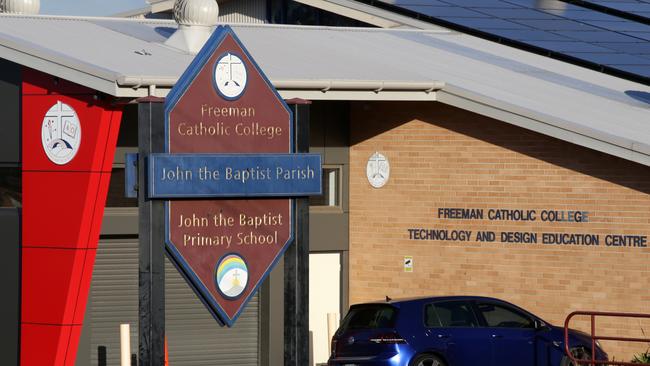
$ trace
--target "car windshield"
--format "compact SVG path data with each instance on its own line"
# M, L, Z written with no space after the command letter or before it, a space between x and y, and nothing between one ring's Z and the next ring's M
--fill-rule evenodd
M344 320L342 327L343 330L356 329L364 329L387 328L394 327L398 310L394 307L389 305L373 304L372 305L356 306L351 308Z

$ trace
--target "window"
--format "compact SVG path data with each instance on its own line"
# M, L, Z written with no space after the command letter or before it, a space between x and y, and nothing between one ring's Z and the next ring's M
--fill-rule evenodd
M138 200L135 198L127 198L125 190L125 155L128 153L138 153L138 114L139 108L137 104L131 104L126 106L123 115L120 127L113 165L106 202L106 207L115 208L133 208L138 206Z
M138 203L137 199L133 198L127 198L125 192L125 168L113 168L110 180L109 189L106 202L106 207L137 207Z
M356 307L351 308L348 314L344 320L341 328L346 330L353 329L365 329L388 328L394 327L397 314L397 309L389 305L366 305L368 306Z
M319 196L310 196L310 206L331 207L336 207L340 206L341 178L341 167L324 166L322 173L322 190L323 194Z
M529 317L515 310L502 305L489 303L479 303L477 306L484 318L488 327L513 328L534 328L534 321Z
M5 207L16 208L22 206L22 188L21 184L22 182L21 177L22 179L20 168L15 167L11 168L4 167L0 169L0 207Z
M478 327L478 322L469 303L461 301L449 301L426 305L425 310L425 325L428 327Z

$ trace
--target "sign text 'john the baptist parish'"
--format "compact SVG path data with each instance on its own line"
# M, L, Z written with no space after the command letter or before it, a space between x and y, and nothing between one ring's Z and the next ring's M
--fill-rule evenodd
M293 239L293 200L289 197L321 194L321 161L319 155L293 153L293 122L292 113L229 27L218 27L170 93L165 103L165 152L148 156L148 196L153 199L166 199L166 248L170 257L204 303L218 320L231 326Z

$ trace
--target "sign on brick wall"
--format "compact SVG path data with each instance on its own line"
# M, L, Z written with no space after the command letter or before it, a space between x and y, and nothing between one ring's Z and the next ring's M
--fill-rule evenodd
M490 209L476 208L459 208L439 207L437 211L437 219L444 221L455 221L468 224L468 229L450 229L431 227L407 228L409 240L451 241L470 242L498 242L508 244L530 244L596 247L602 246L613 247L648 248L648 237L645 235L616 232L601 234L589 232L588 226L581 232L561 232L545 231L541 232L528 230L517 231L513 230L502 231L482 230L473 230L469 227L470 222L485 221L497 224L505 222L524 223L522 224L540 222L553 224L574 223L584 225L589 224L590 211L576 209L572 210L534 209L510 209L494 208Z

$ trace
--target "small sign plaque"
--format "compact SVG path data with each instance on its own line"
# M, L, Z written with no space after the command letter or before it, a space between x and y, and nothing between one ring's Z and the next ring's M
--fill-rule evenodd
M413 272L413 257L411 256L404 256L404 272Z

